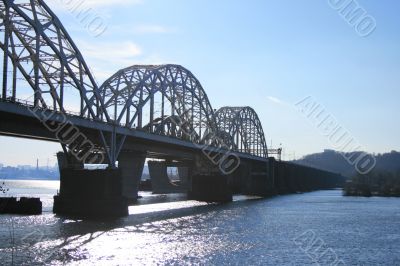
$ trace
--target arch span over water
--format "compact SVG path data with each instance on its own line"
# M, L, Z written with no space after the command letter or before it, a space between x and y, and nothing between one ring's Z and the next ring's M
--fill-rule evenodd
M0 47L3 51L1 84L2 83L1 97L2 101L16 101L16 99L25 99L27 95L32 95L33 106L65 113L73 109L79 117L110 123L117 126L180 139L198 144L206 144L215 147L227 147L233 150L261 157L268 157L263 129L255 111L249 107L223 107L215 113L205 91L197 78L187 69L179 65L170 64L164 65L136 65L119 70L99 87L81 53L57 17L43 0L1 0L0 5ZM118 157L118 151L123 145L124 137L113 136L105 138L103 134L117 134L100 131L103 141L103 152L108 153L112 164ZM117 139L122 140L116 145Z

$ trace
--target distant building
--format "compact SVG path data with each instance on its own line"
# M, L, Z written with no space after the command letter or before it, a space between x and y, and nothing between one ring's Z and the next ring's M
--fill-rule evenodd
M30 165L19 165L15 168L24 169L22 170L27 170L32 169L32 166Z

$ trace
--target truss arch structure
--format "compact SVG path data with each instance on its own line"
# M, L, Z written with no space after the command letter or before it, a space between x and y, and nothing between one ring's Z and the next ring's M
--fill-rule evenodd
M235 151L251 154L260 157L268 158L268 151L262 126L257 114L251 107L221 107L215 114L218 130L229 134L232 138L234 145L231 146Z
M115 123L132 129L141 130L156 134L167 135L168 131L163 130L164 127L158 127L156 131L154 125L165 119L169 123L173 122L177 123L179 127L186 129L182 138L197 143L204 143L208 132L213 130L217 127L214 118L214 112L207 96L200 83L190 71L181 66L172 64L155 66L149 65L137 65L126 68L119 71L101 85L100 89L100 93L104 101L107 112Z
M115 130L119 127L175 138L201 145L218 148L246 153L267 158L267 150L261 124L254 110L249 107L223 107L216 114L205 91L199 81L189 70L177 64L155 65L136 65L121 69L99 86L79 50L58 18L43 0L0 0L0 47L3 52L0 80L2 87L0 91L0 100L35 107L85 119L85 123L98 122L99 139L93 136L96 148L96 152L107 155L107 162L114 167L127 136L124 130ZM81 149L79 145L67 145L60 141L64 151ZM107 128L100 126L107 123Z
M2 0L0 4L0 46L4 53L3 62L3 74L2 78L3 88L1 93L3 100L21 98L30 100L35 106L63 112L70 111L91 119L109 121L107 112L101 111L103 102L99 94L97 85L82 55L56 15L52 11L43 0ZM98 116L101 112L103 117Z

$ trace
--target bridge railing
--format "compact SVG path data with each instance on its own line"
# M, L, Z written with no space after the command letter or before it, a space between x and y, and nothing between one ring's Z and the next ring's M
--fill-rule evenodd
M24 106L30 108L35 108L43 110L49 110L54 112L63 113L73 116L79 116L80 118L80 113L69 110L65 110L65 112L60 112L59 110L55 110L51 108L47 107L35 107L35 105L33 101L31 101L24 99L15 98L11 97L7 97L6 99L3 99L2 95L0 93L0 102L4 102L16 104ZM52 105L47 105L50 106Z

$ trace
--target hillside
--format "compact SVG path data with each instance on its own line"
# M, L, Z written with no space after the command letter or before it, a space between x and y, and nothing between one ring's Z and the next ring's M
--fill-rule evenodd
M331 150L325 150L324 152L307 155L300 159L292 162L299 164L318 168L329 171L340 173L345 176L350 177L354 176L357 173L355 167L346 160L345 156L348 158L353 156L355 157L362 153L358 152L349 153L345 154ZM392 173L396 173L400 171L400 152L394 151L389 153L379 154L372 154L376 160L376 165L374 171L388 172Z

